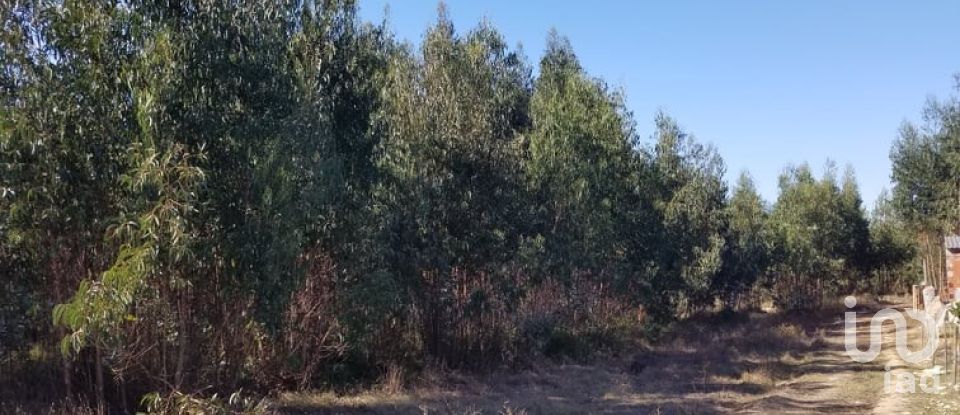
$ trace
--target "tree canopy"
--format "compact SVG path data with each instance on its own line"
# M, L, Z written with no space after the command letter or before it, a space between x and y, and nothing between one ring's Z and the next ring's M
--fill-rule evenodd
M956 227L960 150L956 102L930 106L931 128L905 126L892 154L896 186L871 217L866 214L852 170L839 179L832 168L820 179L805 164L785 170L776 202L768 206L745 173L729 192L725 164L714 147L700 142L668 114L656 114L648 134L626 107L624 92L589 74L564 36L550 32L537 69L489 23L458 32L442 7L418 48L395 39L388 26L361 22L354 1L28 1L0 5L0 274L0 359L15 370L0 375L0 397L77 395L121 412L144 409L162 412L197 403L185 396L332 387L370 381L391 368L417 370L434 363L473 370L515 363L532 356L578 359L625 345L624 338L649 334L696 311L753 307L770 297L782 308L807 308L825 296L870 288L899 289L911 281L891 276L913 263L913 232L943 233ZM37 382L64 387L32 391L11 381L16 376L47 376Z

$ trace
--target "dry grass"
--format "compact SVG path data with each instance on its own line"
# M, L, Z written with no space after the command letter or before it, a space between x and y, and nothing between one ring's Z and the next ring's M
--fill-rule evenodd
M58 415L62 414L81 415L95 415L97 411L87 404L70 400L66 400L46 405L10 405L0 402L0 414L7 415Z
M384 373L379 383L379 390L384 393L394 395L399 394L403 389L405 381L404 371L399 365L390 365Z
M714 316L698 317L677 325L658 341L624 356L599 360L589 365L558 364L547 361L534 362L528 370L520 372L503 371L482 375L467 375L456 372L430 370L409 382L406 388L395 388L400 375L388 374L379 388L361 393L340 396L327 393L286 395L279 400L284 413L319 414L424 414L428 413L483 414L569 414L592 413L630 414L660 413L664 414L752 412L766 413L799 412L868 413L881 388L883 368L855 364L843 353L841 314L828 313L804 316L751 313L724 319Z

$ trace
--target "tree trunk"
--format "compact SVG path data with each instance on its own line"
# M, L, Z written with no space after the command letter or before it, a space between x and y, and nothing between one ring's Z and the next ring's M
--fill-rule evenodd
M189 318L184 301L181 294L178 299L178 312L180 319L179 335L178 336L179 344L178 353L175 371L175 386L177 390L182 389L184 380L184 371L187 354L187 349L189 346Z
M104 384L103 361L101 349L99 347L95 347L95 381L97 405L98 414L106 414L106 406L104 390Z
M73 392L72 381L72 361L70 357L61 355L62 367L62 371L65 393L66 397L72 397Z

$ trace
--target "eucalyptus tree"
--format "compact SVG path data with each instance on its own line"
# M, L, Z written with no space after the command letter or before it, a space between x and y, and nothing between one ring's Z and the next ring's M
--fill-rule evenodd
M739 304L743 295L755 287L767 274L771 261L771 252L770 239L767 233L767 222L769 213L750 176L745 172L740 175L726 209L727 225L725 232L725 245L721 270L713 282L713 288L725 308L732 309Z
M107 234L119 249L104 273L86 274L74 297L56 309L55 321L71 330L64 344L75 350L106 351L115 376L152 376L160 389L202 389L218 378L217 387L228 388L260 375L246 354L279 330L291 293L300 286L309 259L303 256L310 246L337 239L325 231L345 221L328 213L356 197L348 193L367 180L373 165L363 160L372 150L369 118L376 95L364 79L376 70L378 50L358 52L378 40L374 29L358 34L353 3L328 2L309 4L282 2L265 6L256 2L170 4L132 2L116 6L117 14L129 13L130 28L121 32L135 50L121 68L122 82L110 97L128 106L117 105L130 127L121 135L129 141L120 147L121 173L113 182L103 181L118 197L115 224ZM81 21L63 25L69 34L86 23ZM95 53L87 51L78 61L97 61Z
M97 355L96 367L108 364L121 379L133 372L157 373L164 383L178 389L187 387L187 370L201 354L189 351L204 350L204 334L212 324L207 306L221 299L215 278L198 278L203 275L218 275L208 239L215 230L217 220L208 208L209 199L217 197L219 180L230 175L220 164L231 161L222 152L225 135L217 132L219 122L228 121L228 114L210 109L218 105L239 107L239 103L221 96L237 73L221 66L216 81L200 73L227 59L225 51L211 46L229 31L215 26L213 13L239 13L238 9L198 7L195 14L183 15L177 6L134 3L115 7L136 16L127 34L137 51L123 69L122 85L113 98L131 103L123 108L134 126L122 135L127 139L122 158L128 167L119 182L108 183L120 192L120 207L108 236L121 247L110 265L101 275L85 275L74 297L54 310L54 322L67 327L71 333L64 341L64 351L92 347ZM79 21L64 25L69 32L84 27L89 22ZM96 61L96 51L87 51L76 59ZM98 393L102 399L104 378L98 369ZM205 174L218 169L215 176Z
M892 202L890 193L884 190L878 198L870 217L870 244L869 267L872 272L870 284L861 288L886 293L908 293L911 285L920 282L922 271L918 246L916 242L916 236L910 226L902 217Z
M857 283L868 278L871 267L870 261L871 247L869 220L863 205L853 168L848 166L839 185L839 201L838 206L842 227L840 231L842 241L838 248L838 254L845 258L845 264L844 275L847 280L845 284L848 291L859 284Z
M533 128L526 139L524 168L536 209L534 239L529 242L542 246L543 273L565 281L579 273L586 273L599 280L610 280L627 258L618 221L619 211L631 209L623 203L630 188L634 160L634 142L633 121L625 108L622 95L609 89L602 81L590 77L584 72L567 40L552 32L540 65L540 75L536 82L530 106Z
M727 187L723 179L725 168L722 160L713 148L699 143L681 129L673 119L660 113L656 120L657 130L655 134L652 153L657 182L656 207L661 216L663 229L660 240L659 265L659 283L665 290L662 294L672 297L685 311L710 303L712 299L710 289L713 279L721 269L724 244L725 208Z
M29 1L4 3L0 8L3 23L0 33L0 195L0 225L5 267L11 265L8 293L24 301L4 302L23 305L2 318L32 328L23 334L34 345L46 345L58 332L48 323L52 305L67 300L80 280L104 271L117 246L103 237L120 209L119 182L129 165L124 154L135 124L126 83L126 68L135 56L133 41L125 35L132 25L132 13L112 1L87 5L75 3L60 5ZM64 381L69 392L73 386L70 360L64 360Z
M457 287L472 292L474 281L502 276L502 267L512 259L519 239L517 229L522 223L522 190L516 146L517 136L529 127L526 110L530 86L530 69L520 53L509 49L498 32L484 24L464 35L458 35L442 8L438 22L428 30L417 53L409 48L395 53L388 70L379 119L385 131L377 161L383 180L374 197L382 218L386 247L385 268L392 274L414 307L423 310L421 333L428 353L456 362L466 357L458 343L454 316ZM482 293L477 293L477 307L484 308Z
M848 173L844 184L838 184L833 166L828 164L822 179L816 179L807 165L790 168L780 177L780 194L770 217L769 224L776 246L777 299L781 306L791 309L817 307L825 295L848 292L865 276L861 267L870 251L868 230L864 213L859 206L860 195L851 183L853 173Z
M893 182L892 201L900 216L914 232L918 243L925 283L939 285L943 274L942 241L945 234L957 232L960 219L960 156L960 105L956 97L944 102L931 101L924 110L924 125L920 127L908 123L903 125L891 150L892 171L891 176Z

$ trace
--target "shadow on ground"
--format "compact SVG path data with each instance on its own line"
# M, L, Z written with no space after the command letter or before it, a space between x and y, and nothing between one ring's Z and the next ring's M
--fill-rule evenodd
M483 376L445 374L437 381L397 394L370 392L355 395L309 394L289 395L280 400L279 411L286 414L394 414L452 413L559 414L570 413L628 414L811 413L869 413L877 397L877 382L883 379L883 368L878 365L855 363L844 352L842 312L803 316L751 313L724 319L713 317L695 318L682 323L657 343L627 357L606 359L585 365L549 364L519 373L500 373ZM862 321L866 321L870 313L863 313Z

